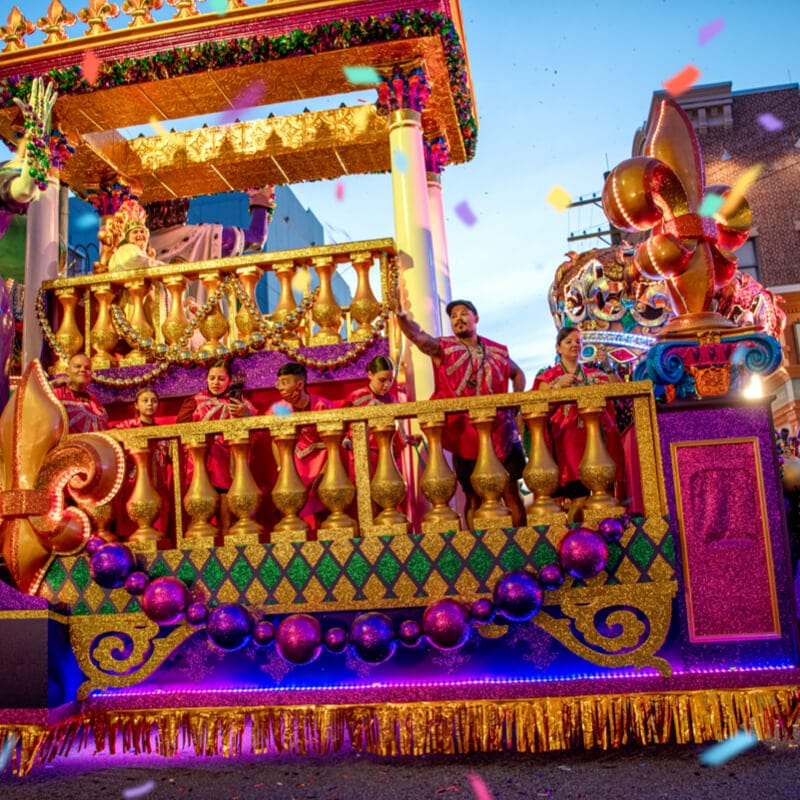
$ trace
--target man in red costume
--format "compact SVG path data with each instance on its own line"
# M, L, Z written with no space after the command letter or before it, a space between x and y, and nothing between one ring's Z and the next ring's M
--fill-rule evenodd
M477 335L478 312L470 300L452 300L446 307L454 336L436 338L425 332L399 308L395 312L401 329L408 339L432 360L435 373L435 389L431 399L480 396L508 392L509 379L514 391L523 391L525 386L524 373L511 359L505 346ZM509 481L504 492L504 499L511 514L513 524L518 527L525 524L525 513L518 486L525 464L524 451L518 434L514 410L501 408L498 412L492 435L495 452L509 474ZM453 465L460 484L467 498L467 524L472 528L472 515L480 501L470 481L478 453L478 434L466 413L449 414L443 434L443 447L453 453Z
M325 447L314 425L304 425L299 427L298 438L294 453L294 463L300 479L309 489L308 500L299 515L316 530L326 508L317 495L316 488L322 477L327 455ZM316 411L331 408L332 404L324 397L309 394L306 389L307 379L307 369L297 362L289 362L279 367L276 387L282 399L281 403L274 404L269 410L268 414L280 414L283 409L290 408L292 412Z
M89 389L92 382L92 367L90 359L85 354L76 353L69 360L66 378L57 379L53 384L54 395L63 403L68 416L70 434L104 431L110 427L108 415L102 403Z

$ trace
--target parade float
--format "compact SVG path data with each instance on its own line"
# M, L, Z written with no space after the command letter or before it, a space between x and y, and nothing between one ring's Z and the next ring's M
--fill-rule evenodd
M22 775L53 757L95 751L173 754L320 753L350 748L388 755L504 750L535 751L723 739L745 726L761 737L792 732L800 704L797 634L786 528L769 405L734 391L750 374L774 371L781 357L774 333L714 311L736 273L735 247L747 238L750 211L741 197L724 218L702 217L703 169L692 127L675 103L665 102L644 152L611 172L603 195L606 214L621 229L645 233L637 248L608 257L620 265L618 287L598 273L560 271L550 302L577 325L584 300L623 328L635 314L665 324L617 344L645 354L632 382L432 401L430 359L402 345L389 302L394 293L426 331L441 333L439 301L447 301L441 171L474 156L478 128L458 2L272 2L254 7L230 0L227 14L198 14L194 0L169 0L175 18L156 23L150 0L125 4L129 27L111 31L106 21L118 8L95 0L78 13L88 35L68 36L74 17L55 0L39 25L46 42L26 47L34 28L15 7L2 30L6 47L0 56L0 136L13 143L33 78L43 76L56 87L52 140L67 150L29 211L23 373L0 420L0 532L6 571L0 589L0 636L5 650L0 688L0 737L13 744L8 768ZM58 193L66 186L111 218L129 198L148 203L259 186L391 170L395 212L395 236L340 245L117 270L72 277L58 273ZM206 364L232 358L255 405L269 406L278 368L290 357L308 366L312 389L340 398L362 376L369 357L402 354L403 403L174 425L177 403L203 386ZM368 66L378 74L376 103L241 122L126 140L118 129L224 111L252 83L269 87L269 103L347 92L344 68ZM139 387L152 384L165 403L158 427L72 435L48 381L79 351L92 359L95 387L113 418L122 416ZM549 413L563 403L575 403L587 438L579 474L591 493L578 524L554 498L559 472L545 438ZM493 452L491 431L498 409L516 407L529 434L527 526L514 528L501 498L507 475ZM482 501L470 530L464 525L441 436L449 414L467 412L478 431L480 449L472 483ZM315 426L329 454L318 492L329 514L313 535L298 513L308 497L291 457L302 426ZM632 459L626 477L635 506L624 507L614 492L616 466L605 449L599 420L611 400L627 409ZM203 464L211 436L230 445L234 477L228 496L235 522L223 536L213 523L217 498ZM173 471L170 524L155 526L164 502L153 487L151 445L168 441ZM350 307L342 309L330 290L332 273L351 264L359 280ZM398 425L422 432L424 447L397 466L391 442ZM274 272L282 289L277 307L264 314L254 301L254 287L264 272ZM190 321L182 300L190 285L204 289L205 300ZM345 435L353 439L353 480L340 454ZM100 66L90 83L82 69L89 48ZM295 298L312 269L320 289ZM369 474L369 436L378 444L377 467ZM117 499L129 469L134 479L124 504ZM133 531L121 540L120 514ZM186 480L186 452L197 466Z

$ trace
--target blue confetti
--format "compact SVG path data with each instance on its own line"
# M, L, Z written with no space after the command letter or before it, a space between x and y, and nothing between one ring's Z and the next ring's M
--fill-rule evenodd
M137 798L149 793L155 788L155 783L151 780L139 786L123 790L123 797L127 800L133 800L133 798Z
M98 216L90 212L86 212L75 219L73 225L75 229L82 231L90 230L99 226L99 221Z
M380 76L374 68L369 66L346 66L342 69L346 78L351 84L362 84L373 85L379 83L381 80Z
M743 730L726 740L710 747L699 756L700 763L706 766L720 766L753 746L758 742L757 736L751 732Z
M712 193L705 196L700 207L699 212L701 216L709 217L713 217L723 204L724 200L722 196Z
M392 153L392 168L399 173L403 174L407 171L408 165L408 158L399 149L394 149Z
M209 6L210 10L220 16L224 16L228 10L228 4L227 0L209 0Z
M7 736L3 745L2 751L0 751L0 773L4 770L19 739L18 735L10 732Z
M292 407L287 403L282 402L278 402L273 405L271 409L272 413L277 416L289 416L292 412Z

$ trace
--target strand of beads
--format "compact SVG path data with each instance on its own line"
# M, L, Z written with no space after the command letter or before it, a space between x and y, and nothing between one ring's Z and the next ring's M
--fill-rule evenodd
M46 190L48 176L50 168L50 158L49 145L46 139L44 122L39 117L31 105L26 105L25 110L24 128L27 140L26 147L28 160L30 164L29 173L34 180L38 188L42 191Z

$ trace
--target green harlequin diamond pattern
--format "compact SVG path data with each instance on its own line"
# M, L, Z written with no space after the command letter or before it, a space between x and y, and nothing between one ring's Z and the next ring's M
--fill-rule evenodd
M194 584L197 578L198 572L194 565L188 560L184 559L175 575L181 581L191 588Z
M490 574L494 565L494 558L486 546L478 538L466 562L468 567L474 576L482 583Z
M509 544L504 547L499 559L499 562L505 571L510 571L519 570L525 566L527 560L525 555L516 543L510 540Z
M429 576L432 562L428 556L417 546L412 553L407 562L407 569L410 576L415 583L420 587L424 585Z
M88 561L84 559L80 559L76 563L72 573L72 580L76 587L82 592L84 591L91 581L91 575L89 569Z
M641 530L637 530L630 542L627 549L629 557L642 573L645 573L647 568L650 564L656 551L656 549L650 539Z
M443 550L438 560L436 565L440 573L447 579L448 583L453 584L464 568L464 561L453 548L451 544Z
M52 590L57 593L63 584L67 577L67 574L60 559L55 559L49 569L46 578Z
M546 539L542 538L536 544L530 560L532 565L538 570L549 564L558 562L558 555L555 549Z
M305 559L298 552L291 560L286 571L287 577L296 591L300 593L305 586L311 574L311 569Z
M201 573L202 580L212 593L216 591L222 583L225 577L224 569L216 558L210 557L202 568Z
M319 562L316 569L316 575L322 584L327 590L331 590L335 585L341 574L341 568L337 561L332 557L330 553L326 552Z
M391 587L395 582L399 576L402 570L402 566L396 557L389 549L383 551L376 564L376 571L386 587Z
M255 571L244 556L245 555L239 555L231 567L230 572L230 576L233 583L239 590L243 592L248 588L252 581Z
M261 565L258 571L258 576L262 584L268 589L272 591L276 588L280 581L282 576L282 572L281 568L276 561L271 555L267 555Z

